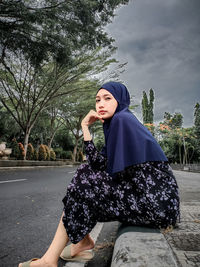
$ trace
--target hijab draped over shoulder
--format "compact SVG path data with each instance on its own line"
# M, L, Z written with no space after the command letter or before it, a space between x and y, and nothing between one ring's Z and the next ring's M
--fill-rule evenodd
M118 172L123 171L127 167L137 164L154 161L168 161L164 153L159 145L155 139L146 127L130 112L128 108L130 104L130 97L129 93L127 89L123 84L116 82L109 82L102 85L100 89L104 89L110 92L117 101L118 105L114 115L111 119L105 120L103 127L105 139L105 145L101 152L107 157L108 163L107 167L107 171L111 176Z

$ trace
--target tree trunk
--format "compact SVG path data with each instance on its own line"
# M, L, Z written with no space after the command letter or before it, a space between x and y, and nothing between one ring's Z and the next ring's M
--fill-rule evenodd
M49 149L51 149L51 146L56 133L56 131L54 131L54 132L51 136L49 141L48 144Z
M76 160L77 150L79 138L76 138L75 145L73 151L72 158L73 164Z
M28 145L29 138L31 130L31 128L27 128L29 129L26 129L25 133L24 142L24 149L25 151L24 160L26 160L27 149Z
M181 145L179 145L179 159L181 165L182 163L181 150Z

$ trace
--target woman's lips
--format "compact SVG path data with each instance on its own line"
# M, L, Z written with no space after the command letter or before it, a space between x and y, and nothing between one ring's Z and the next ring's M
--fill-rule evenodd
M98 112L101 114L103 114L107 111L102 110Z

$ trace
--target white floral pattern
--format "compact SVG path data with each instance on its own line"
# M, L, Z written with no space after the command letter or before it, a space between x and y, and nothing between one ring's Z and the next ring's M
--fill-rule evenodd
M67 189L67 193L63 200L64 206L64 211L63 222L69 237L72 243L76 243L83 239L93 228L97 222L118 221L126 224L137 225L145 225L153 227L166 227L170 225L175 225L176 221L179 216L179 198L178 187L170 166L167 162L148 162L132 166L127 168L122 172L118 173L115 177L111 177L106 171L106 158L97 151L92 141L86 141L85 146L88 163L80 165Z

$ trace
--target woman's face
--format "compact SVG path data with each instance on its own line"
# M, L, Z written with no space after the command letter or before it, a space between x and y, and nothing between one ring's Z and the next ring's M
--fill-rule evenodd
M110 92L104 89L100 89L97 94L96 97L96 110L99 115L104 119L108 119L112 117L113 116L118 105L118 103L116 100Z

